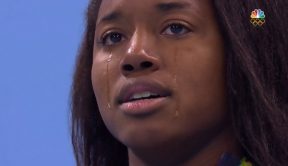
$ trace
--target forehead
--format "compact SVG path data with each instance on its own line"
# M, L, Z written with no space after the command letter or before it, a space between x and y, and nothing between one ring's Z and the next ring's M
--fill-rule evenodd
M131 6L148 7L152 5L164 3L180 3L193 4L197 4L197 2L205 1L207 0L148 0L142 1L144 0L102 0L101 5L101 6L105 7L109 7L113 8L117 6L119 7L124 6Z
M183 11L185 10L196 13L202 13L206 11L207 9L210 10L210 9L206 7L209 6L208 1L210 0L144 0L146 1L140 0L102 0L99 11L98 16L97 22L104 18L111 17L118 15L121 13L130 16L135 16L139 14L145 17L150 17L150 14L162 14L166 12L177 11Z

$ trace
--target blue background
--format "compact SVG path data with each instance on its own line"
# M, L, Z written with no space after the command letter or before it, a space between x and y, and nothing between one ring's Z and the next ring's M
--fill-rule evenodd
M69 121L69 95L76 54L83 35L85 11L89 0L1 0L0 3L0 166L71 166L75 165L70 138Z

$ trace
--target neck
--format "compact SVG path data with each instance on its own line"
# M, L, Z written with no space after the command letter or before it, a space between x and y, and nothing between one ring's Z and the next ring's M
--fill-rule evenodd
M167 146L163 147L156 147L152 149L147 149L143 150L137 149L138 150L128 148L129 162L129 166L195 166L193 165L202 166L217 166L221 155L225 152L241 157L242 156L241 152L240 147L231 129L227 129L216 135L202 146L197 145L192 145L186 142L186 143L181 142L172 147ZM193 142L192 140L188 142Z

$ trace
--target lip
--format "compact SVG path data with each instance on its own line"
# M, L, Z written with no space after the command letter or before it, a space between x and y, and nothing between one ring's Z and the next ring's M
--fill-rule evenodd
M119 94L116 100L120 110L128 114L138 115L143 114L151 113L157 110L162 106L168 103L168 101L171 95L171 91L162 84L158 82L150 81L137 81L127 84L125 84L121 89ZM155 98L143 99L131 101L130 99L134 94L144 92L148 92L146 91L159 95L159 97Z
M150 114L157 111L158 109L159 111L161 107L167 104L168 104L169 96L165 97L162 97L150 99L143 99L124 103L119 106L120 111L122 111L127 114L132 115L145 115Z

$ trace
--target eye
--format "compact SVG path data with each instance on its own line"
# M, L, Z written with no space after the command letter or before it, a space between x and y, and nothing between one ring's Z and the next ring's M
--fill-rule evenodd
M108 33L105 35L104 36L101 40L101 43L104 45L108 45L108 46L116 44L120 42L124 39L123 35L117 32L112 32Z
M162 33L165 35L176 35L180 36L190 32L192 30L190 30L184 25L180 23L175 23L168 25L163 31Z

